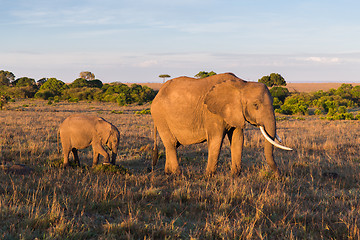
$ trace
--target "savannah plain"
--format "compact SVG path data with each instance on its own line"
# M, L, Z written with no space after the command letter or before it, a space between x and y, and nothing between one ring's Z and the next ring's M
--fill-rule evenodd
M149 114L134 114L138 111L150 108L150 104L121 107L114 103L86 102L71 103L60 102L49 105L43 100L18 100L9 104L6 110L0 111L0 160L2 164L0 171L0 239L360 239L360 121L334 121L322 120L317 116L278 116L277 131L285 145L295 150L290 152L275 149L274 156L283 176L277 180L264 160L263 149L264 140L259 130L249 125L246 127L242 166L242 173L234 179L230 173L230 149L228 139L224 141L220 157L217 175L208 178L204 175L207 158L207 143L180 147L178 151L183 176L164 175L164 149L160 140L160 159L154 171L150 173L153 123ZM81 167L63 169L61 165L62 155L58 153L57 134L58 126L65 118L74 113L93 114L104 118L114 124L121 133L117 164L122 167L111 169L100 166L92 168L92 148L79 151Z

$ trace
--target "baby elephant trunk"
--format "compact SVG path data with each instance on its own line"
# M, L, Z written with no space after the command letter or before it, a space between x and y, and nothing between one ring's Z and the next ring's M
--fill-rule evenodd
M115 165L116 161L117 153L117 149L115 152L113 149L111 157L111 164Z

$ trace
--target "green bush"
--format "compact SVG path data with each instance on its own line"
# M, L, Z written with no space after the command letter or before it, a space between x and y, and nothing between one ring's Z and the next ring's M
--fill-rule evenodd
M286 99L283 105L281 105L280 109L276 109L275 112L288 115L299 114L304 115L308 114L308 108L309 108L308 104L304 101L302 96L300 95L293 95L293 96L286 98Z
M327 114L326 119L331 120L355 120L355 118L353 114L349 113L340 113L337 112L333 113L330 114L330 113Z
M134 112L136 113L134 114L142 115L147 114L151 114L151 113L150 109L145 109L143 110Z
M321 115L322 113L323 112L319 109L316 109L314 112L315 115Z
M35 94L35 98L39 98L47 100L50 97L61 96L63 91L66 89L68 89L68 86L63 82L54 78L49 78L40 88L38 92Z
M62 96L63 99L73 99L77 98L79 100L95 100L100 99L102 94L102 90L98 88L94 88L85 87L81 88L70 88L63 91Z
M288 89L283 87L274 87L270 89L270 92L274 99L276 98L282 102L284 102L286 98L287 97L291 94L290 93Z
M344 84L337 89L331 89L325 92L321 90L316 92L310 93L293 93L289 96L285 98L284 102L280 101L277 94L280 89L273 90L274 100L273 104L274 106L275 112L289 115L296 114L309 114L309 108L315 108L314 113L316 115L328 114L322 119L341 120L350 120L357 119L352 113L348 113L348 109L350 109L359 106L360 100L360 86L353 87L352 85L348 84Z
M154 90L146 86L142 86L137 84L132 84L131 87L121 83L117 83L109 86L108 85L104 86L105 91L103 95L103 101L112 102L117 102L120 106L129 105L127 104L137 103L142 104L142 103L151 101L155 96L156 94Z

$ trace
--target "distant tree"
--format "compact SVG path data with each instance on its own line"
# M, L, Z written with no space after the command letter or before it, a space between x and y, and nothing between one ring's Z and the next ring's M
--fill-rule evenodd
M14 81L15 77L15 76L12 72L1 70L0 73L0 85L3 85L8 86Z
M82 78L88 80L93 80L95 79L95 75L92 73L88 71L84 71L80 73L79 78Z
M270 76L270 80L274 82L274 86L286 86L286 82L285 80L280 74L276 73L271 73Z
M95 88L102 88L103 84L100 80L97 79L93 80L87 80L83 78L79 78L75 80L70 84L69 85L70 88L80 88L84 87Z
M263 83L267 86L270 87L274 86L273 85L273 84L270 79L270 76L263 76L262 78L257 81Z
M97 88L101 88L103 87L103 83L99 80L97 79L93 79L95 80L92 80L88 82L90 88L91 87Z
M273 98L275 98L279 99L282 103L284 102L286 97L290 96L290 93L288 89L283 87L274 87L270 89L270 92Z
M216 75L216 73L212 71L211 72L201 71L193 77L200 79L215 75Z
M49 78L40 88L38 92L35 95L36 98L48 99L50 97L59 96L63 93L61 92L69 87L63 82L62 81L55 78Z
M23 78L19 78L14 81L13 84L16 87L20 87L31 86L35 86L36 84L34 79L26 77L21 77Z
M276 86L286 86L286 82L285 80L280 74L276 73L271 73L270 76L264 76L260 79L257 81L263 83L269 87Z
M70 88L76 88L87 87L88 85L88 81L84 78L79 78L75 80L70 84L69 85Z
M343 84L335 91L335 95L338 95L342 97L342 98L351 99L352 99L352 92L353 86L350 84Z
M163 84L165 82L166 78L170 78L171 76L167 74L163 74L158 76L161 78L163 78Z
M38 86L40 86L44 84L48 79L49 78L42 78L38 80L37 81Z
M26 77L16 79L12 84L14 86L7 90L10 97L11 96L13 98L33 98L36 93L38 89L38 87L34 79Z

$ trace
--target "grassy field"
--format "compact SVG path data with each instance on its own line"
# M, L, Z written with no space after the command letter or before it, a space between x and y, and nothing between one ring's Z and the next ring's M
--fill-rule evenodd
M230 176L230 153L228 140L224 141L217 175L210 178L204 176L207 155L206 144L179 147L180 164L183 170L183 176L168 176L163 173L165 160L162 146L162 156L154 172L149 172L152 137L152 121L150 115L140 115L133 112L148 109L150 105L122 107L109 103L58 103L49 106L45 102L24 100L10 103L8 110L0 111L0 160L3 164L0 170L0 239L360 239L360 121L328 121L309 116L302 118L282 117L278 123L278 134L283 140L285 145L296 149L291 152L276 149L274 154L283 176L279 179L275 178L264 161L262 145L264 141L260 131L251 126L246 126L243 158L243 171L237 179ZM59 125L68 115L79 112L98 115L113 123L120 130L121 138L117 163L129 170L131 175L108 171L104 167L91 168L92 149L82 150L79 154L82 167L62 169L59 165L62 157L57 151L57 140L56 133Z

